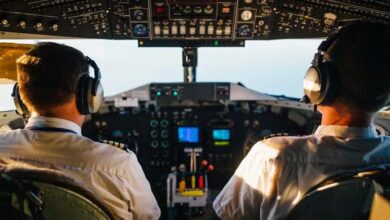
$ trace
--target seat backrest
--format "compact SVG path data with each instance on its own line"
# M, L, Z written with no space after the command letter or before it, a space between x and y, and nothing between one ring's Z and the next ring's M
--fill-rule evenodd
M326 220L330 219L334 220L343 219L353 219L355 220L368 219L370 214L372 201L374 194L379 191L384 195L389 192L390 187L387 184L389 180L388 167L381 166L362 170L349 171L345 173L337 175L327 179L322 183L318 185L308 192L303 198L292 210L286 219L293 220L304 220L309 219Z
M377 193L374 196L372 207L371 209L370 220L389 220L390 218L390 200L388 200L381 195Z
M14 175L6 174L2 173L0 177L0 213L1 219L29 219L48 220L52 219L61 220L105 220L114 219L109 210L97 199L91 193L72 183L67 177L61 178L55 175L51 179L51 175L46 173L42 175L35 173L34 178L32 172L26 172L13 172Z

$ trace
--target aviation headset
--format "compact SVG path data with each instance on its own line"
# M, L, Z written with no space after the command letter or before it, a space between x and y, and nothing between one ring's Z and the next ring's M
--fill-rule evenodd
M308 69L304 78L303 86L304 88L304 96L302 101L306 103L310 103L316 105L323 105L330 104L340 93L341 88L340 81L340 76L337 68L333 62L329 59L324 59L324 55L328 49L332 46L335 41L340 38L340 32L336 32L330 36L324 41L319 45L318 50L314 57L312 62L312 66Z
M101 77L100 70L96 63L92 59L87 56L84 56L89 66L91 66L94 70L94 77L89 76L89 71L81 76L78 81L76 98L77 108L80 113L84 115L97 112L102 104L104 95L103 88L100 81ZM17 113L25 118L28 118L30 114L26 106L23 102L20 96L19 88L18 83L15 83L12 94Z

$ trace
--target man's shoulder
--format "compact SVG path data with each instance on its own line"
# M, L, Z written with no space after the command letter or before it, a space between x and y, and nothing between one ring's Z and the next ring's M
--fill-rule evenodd
M19 150L27 149L31 151L30 154L34 153L41 155L45 155L47 154L61 156L64 160L75 161L81 161L87 164L99 164L99 166L114 166L119 167L128 165L129 161L138 160L133 152L128 152L110 145L98 142L83 136L70 133L61 133L32 131L19 129L7 132L0 133L0 147L7 149L7 152L11 152ZM31 142L35 142L32 146Z
M377 147L370 152L365 155L365 161L371 164L389 163L390 161L390 136L382 136L381 139L382 143Z
M0 132L0 136L7 136L8 135L17 133L23 130L24 129L17 129L13 130L9 129L11 130L2 130L4 131Z
M1 132L0 133L0 143L2 142L9 141L13 141L17 140L17 136L22 135L23 135L23 131L25 130L21 129L16 129L14 130L9 130Z
M69 158L73 158L69 161L79 161L84 164L91 167L92 169L97 170L102 173L108 173L123 177L129 172L128 169L132 169L131 166L133 164L139 164L136 155L132 152L127 152L123 150L107 144L98 142L83 136L77 135L72 135L72 140L69 141L72 146L70 150L64 153L64 157ZM78 154L77 156L72 154Z
M254 146L257 146L262 147L267 146L267 147L276 149L281 151L293 148L298 148L304 146L309 142L313 142L316 138L312 135L304 136L290 136L282 135L280 136L271 136L260 141Z
M90 152L91 158L95 155L104 155L104 157L100 158L102 160L106 160L111 162L109 163L114 163L116 162L111 160L120 160L118 161L131 160L136 159L135 155L132 151L128 152L112 145L111 145L104 143L98 142L83 136L77 136L74 138L79 140L74 143L78 143L76 147L83 148L87 148Z
M307 148L310 143L316 143L316 137L312 135L307 136L274 136L260 141L256 143L253 147L251 151L257 152L259 154L265 154L269 156L267 157L274 158L283 158L285 159L291 156L299 155L307 152Z

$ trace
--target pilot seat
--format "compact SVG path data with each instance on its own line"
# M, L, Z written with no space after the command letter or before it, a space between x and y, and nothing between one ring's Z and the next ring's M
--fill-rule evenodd
M0 171L0 213L1 219L14 220L48 220L52 219L61 220L109 220L114 219L112 214L95 196L73 180L54 171L49 172L33 171L29 171L18 169Z
M302 199L292 210L288 215L287 220L310 220L314 219L319 220L343 220L347 219L356 220L381 220L390 219L390 164L379 165L362 169L354 170L341 173L326 179L308 191Z

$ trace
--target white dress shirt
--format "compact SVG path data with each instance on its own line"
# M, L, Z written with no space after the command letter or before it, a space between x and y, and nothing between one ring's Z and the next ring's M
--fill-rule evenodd
M241 163L233 176L214 201L213 206L218 216L223 219L283 219L293 207L309 189L331 175L350 169L354 169L365 166L369 163L390 163L390 137L378 136L374 127L361 128L340 126L319 126L315 134L301 137L275 137L257 143ZM387 149L387 156L369 153L378 151L377 147L381 148L381 153Z
M160 216L160 210L142 169L135 155L105 144L95 142L85 137L81 136L81 129L77 124L63 119L44 117L31 117L25 129L20 129L0 134L0 165L4 166L30 169L39 168L45 168L62 172L73 178L87 188L112 211L116 218L121 219L158 219ZM56 128L65 129L68 131L50 131L36 130L36 128Z

